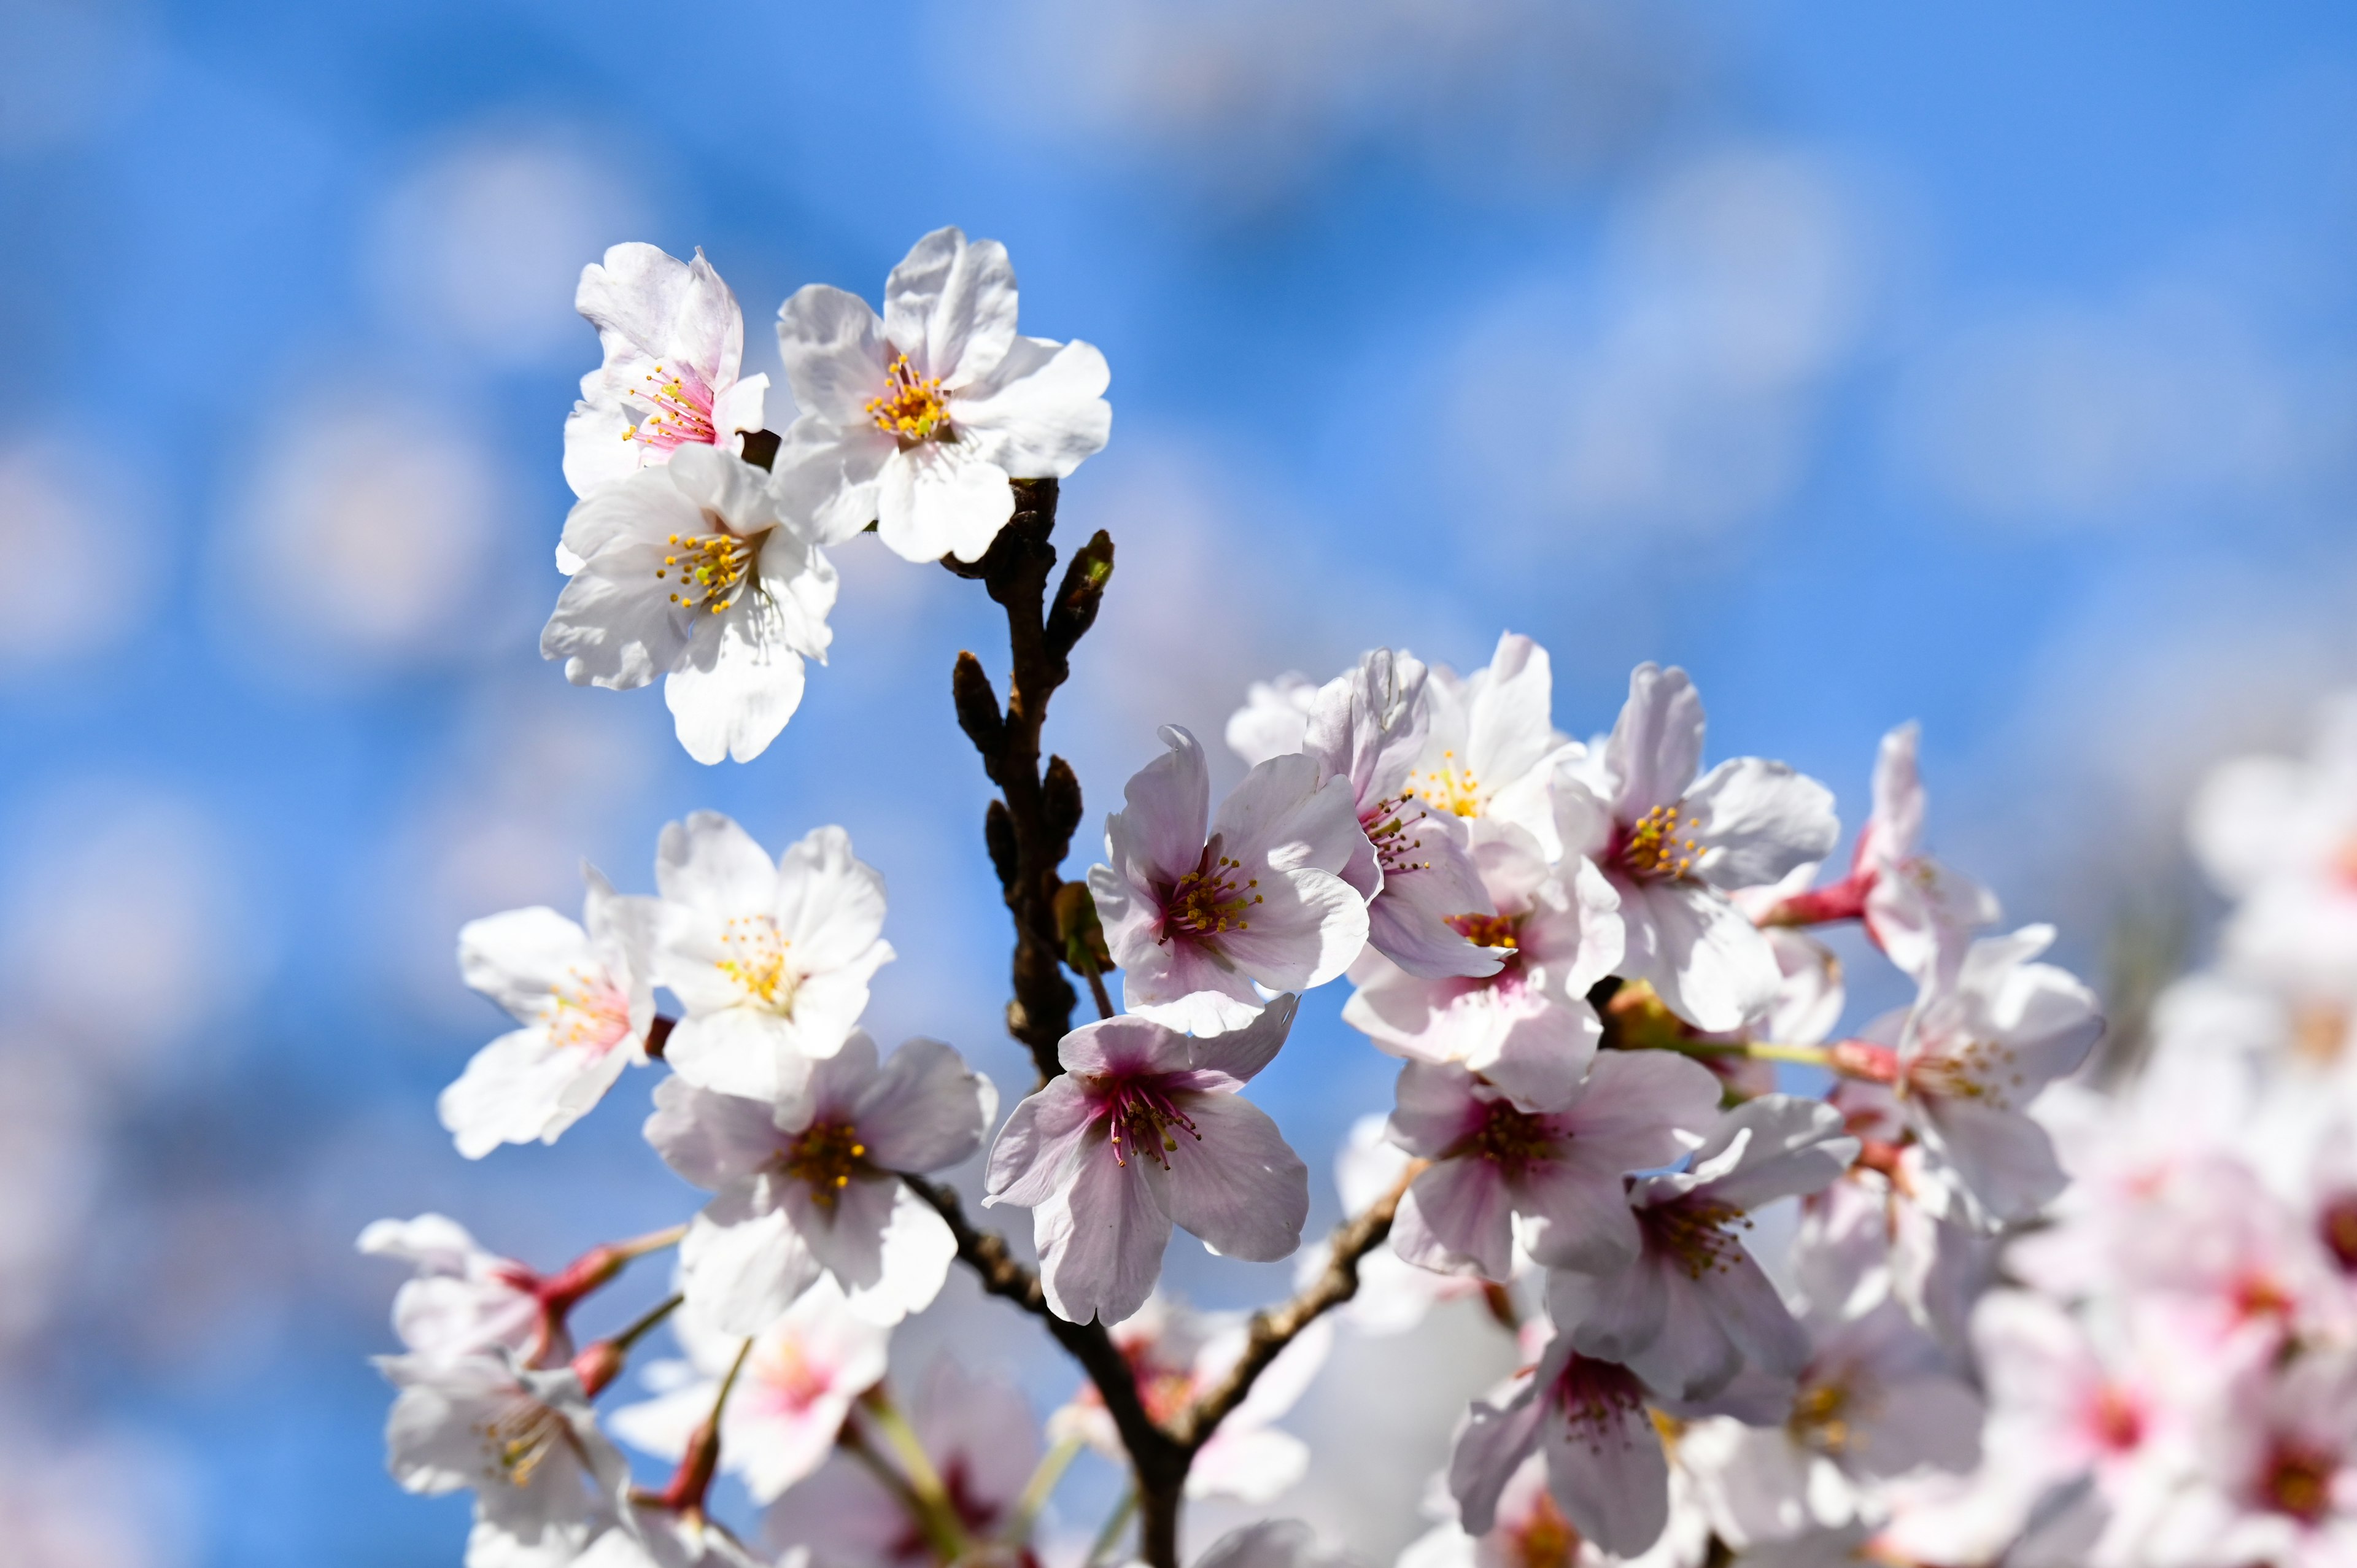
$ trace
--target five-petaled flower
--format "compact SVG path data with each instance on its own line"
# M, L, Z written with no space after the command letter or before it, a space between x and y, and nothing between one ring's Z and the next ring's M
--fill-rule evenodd
M1626 1367L1577 1354L1568 1335L1557 1334L1534 1369L1515 1378L1506 1397L1475 1402L1452 1454L1448 1480L1467 1533L1485 1536L1495 1527L1501 1495L1534 1452L1544 1455L1549 1492L1578 1533L1618 1557L1631 1557L1651 1547L1668 1523L1668 1465L1640 1383Z

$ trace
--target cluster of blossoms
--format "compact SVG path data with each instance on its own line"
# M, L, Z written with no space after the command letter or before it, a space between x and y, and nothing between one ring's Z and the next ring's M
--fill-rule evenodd
M1134 1510L1138 1559L1175 1568L1186 1498L1274 1503L1315 1460L1275 1423L1317 1374L1333 1329L1395 1334L1451 1296L1479 1296L1523 1350L1523 1369L1467 1408L1412 1567L1881 1563L1960 1568L2056 1541L2099 1563L2317 1565L2357 1551L2354 1363L2357 1163L2312 1087L2264 1099L2249 1067L2278 1035L2336 1056L2357 999L2357 737L2314 773L2244 768L2205 801L2202 844L2245 900L2221 978L2191 982L2162 1009L2158 1063L2122 1107L2072 1083L2104 1027L2093 994L2041 958L2050 929L2003 930L1990 893L1928 855L1912 726L1882 743L1869 817L1842 870L1832 792L1776 761L1705 761L1702 700L1683 671L1641 665L1610 731L1585 743L1556 730L1547 650L1512 633L1469 675L1378 649L1323 685L1295 675L1254 686L1224 736L1248 770L1215 808L1202 745L1173 726L1103 823L1103 861L1070 884L1059 870L1082 817L1078 780L1038 745L1047 703L1110 580L1113 543L1098 533L1049 595L1056 484L1107 439L1106 365L1093 348L1020 337L1006 253L947 229L923 239L888 278L884 309L814 285L782 306L778 334L797 414L771 431L765 379L742 376L738 307L710 265L627 244L585 272L578 303L607 349L567 426L564 587L543 644L577 682L664 685L682 745L699 760L750 759L780 735L828 640L835 548L871 528L894 553L983 581L1010 618L1012 700L961 653L954 711L997 789L985 839L1017 929L1010 1026L1039 1077L1001 1121L995 1086L936 1040L882 1052L859 1024L888 946L883 881L830 826L772 855L727 818L698 812L662 832L651 895L622 895L592 870L581 922L543 908L477 920L460 934L462 975L516 1017L440 1099L461 1154L557 1138L638 1066L661 1064L646 1139L708 1202L673 1230L597 1248L553 1274L491 1254L439 1215L371 1226L361 1245L414 1266L395 1303L392 1469L410 1490L475 1494L469 1568L790 1563L819 1568L1111 1561ZM1285 1049L1305 993L1340 980L1343 1019L1401 1065L1392 1110L1363 1121L1342 1158L1346 1224L1305 1252L1308 1168L1245 1089ZM961 1263L1074 1354L1088 1380L1041 1428L1016 1389L942 1360L904 1405L888 1387L890 1337ZM1174 1227L1232 1259L1301 1259L1298 1294L1247 1319L1198 1313L1157 1289ZM1089 1447L1130 1466L1125 1503L1087 1553L1039 1538L1065 1466ZM1851 1034L1826 928L1856 923L1914 999ZM673 1293L623 1329L577 1343L573 1313L641 1256L675 1249ZM1332 1556L1297 1522L1265 1520L1199 1556L1211 1568L1305 1568ZM1033 1266L934 1178L982 1155L981 1203L1029 1211ZM759 1533L725 1528L708 1504L721 1473L766 1509ZM659 1326L678 1354L640 1369L643 1401L597 1409ZM2240 1084L2258 1144L2218 1144L2224 1079ZM638 1486L617 1442L674 1466L661 1486ZM1799 1215L1790 1247L1759 1245L1770 1208ZM1072 1026L1080 979L1102 1016ZM1830 1091L1779 1088L1800 1067Z

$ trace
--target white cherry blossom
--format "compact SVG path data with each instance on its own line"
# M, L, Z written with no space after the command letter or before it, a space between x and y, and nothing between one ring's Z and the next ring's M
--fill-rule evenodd
M1473 823L1518 826L1534 837L1550 858L1558 853L1557 829L1550 804L1551 779L1557 767L1579 760L1585 750L1553 726L1551 660L1546 650L1524 635L1502 633L1489 665L1462 678L1442 668L1432 671L1428 691L1430 714L1420 756L1414 766L1412 789L1433 807Z
M884 880L855 856L848 835L839 827L816 828L773 861L741 826L717 812L699 811L665 827L659 842L656 879L664 904L655 931L654 978L675 993L686 1009L667 1042L665 1062L689 1084L717 1092L775 1101L799 1087L813 1062L837 1052L866 1006L870 976L895 955L880 934L886 911Z
M1307 735L1309 714L1321 690L1320 684L1297 671L1287 671L1265 682L1254 681L1248 685L1245 704L1232 713L1222 730L1226 745L1250 767L1276 756L1300 751Z
M449 1360L509 1351L527 1357L540 1348L546 1320L536 1273L521 1262L487 1251L459 1223L430 1212L409 1220L380 1219L366 1227L357 1241L360 1252L409 1262L416 1272L396 1290L392 1316L396 1334L407 1350L427 1359ZM559 1358L570 1352L560 1337L550 1348Z
M626 1068L646 1062L645 1038L653 1016L649 947L654 901L619 896L595 868L584 867L588 886L582 924L542 906L470 921L459 933L459 965L466 983L509 1010L522 1026L482 1048L438 1100L437 1112L462 1155L478 1159L502 1143L554 1142L603 1097Z
M823 661L832 638L826 621L838 592L835 569L799 524L783 513L770 476L731 453L701 445L680 447L669 462L597 488L576 503L565 523L560 565L569 568L568 581L541 637L543 657L561 660L572 683L630 691L661 678L680 744L700 762L748 761L765 750L800 706L807 658Z
M992 240L971 244L958 229L946 227L923 237L889 275L881 316L857 296L827 285L807 285L783 304L777 330L787 377L801 413L786 434L776 468L798 516L810 518L821 543L845 540L874 522L884 544L910 561L978 560L1014 512L1010 479L1062 478L1104 446L1110 432L1109 371L1102 353L1084 342L1058 343L1017 333L1017 284L1005 248Z
M1581 1537L1615 1556L1632 1557L1654 1546L1669 1521L1669 1467L1659 1435L1645 1404L1643 1387L1625 1366L1577 1354L1567 1336L1558 1334L1533 1369L1518 1375L1503 1392L1475 1402L1457 1439L1449 1467L1448 1487L1459 1504L1462 1529L1478 1537L1491 1532L1507 1487L1533 1453L1544 1454L1549 1493Z
M582 380L582 398L566 422L564 471L577 496L671 457L683 446L719 446L730 451L737 433L761 430L768 376L740 377L744 331L742 314L733 295L698 249L692 262L683 263L651 244L630 242L608 248L602 262L583 268L576 307L598 331L605 361Z

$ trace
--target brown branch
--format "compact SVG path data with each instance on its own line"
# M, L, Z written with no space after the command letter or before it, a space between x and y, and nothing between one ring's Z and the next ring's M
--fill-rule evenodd
M1329 1262L1321 1275L1287 1302L1253 1314L1243 1351L1219 1383L1200 1396L1180 1418L1172 1434L1191 1457L1245 1398L1255 1381L1289 1343L1325 1313L1351 1300L1359 1290L1359 1262L1389 1236L1397 1208L1413 1179L1427 1166L1428 1161L1414 1161L1392 1188L1365 1210L1339 1226L1331 1236Z

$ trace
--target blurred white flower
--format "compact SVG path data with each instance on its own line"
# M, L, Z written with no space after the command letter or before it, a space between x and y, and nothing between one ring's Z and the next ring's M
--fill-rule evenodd
M0 575L0 657L11 674L84 658L114 644L143 623L160 579L161 557L153 530L144 528L139 498L124 478L124 462L113 447L94 438L33 435L0 445L0 557L15 568ZM41 563L105 560L102 602L64 585Z

